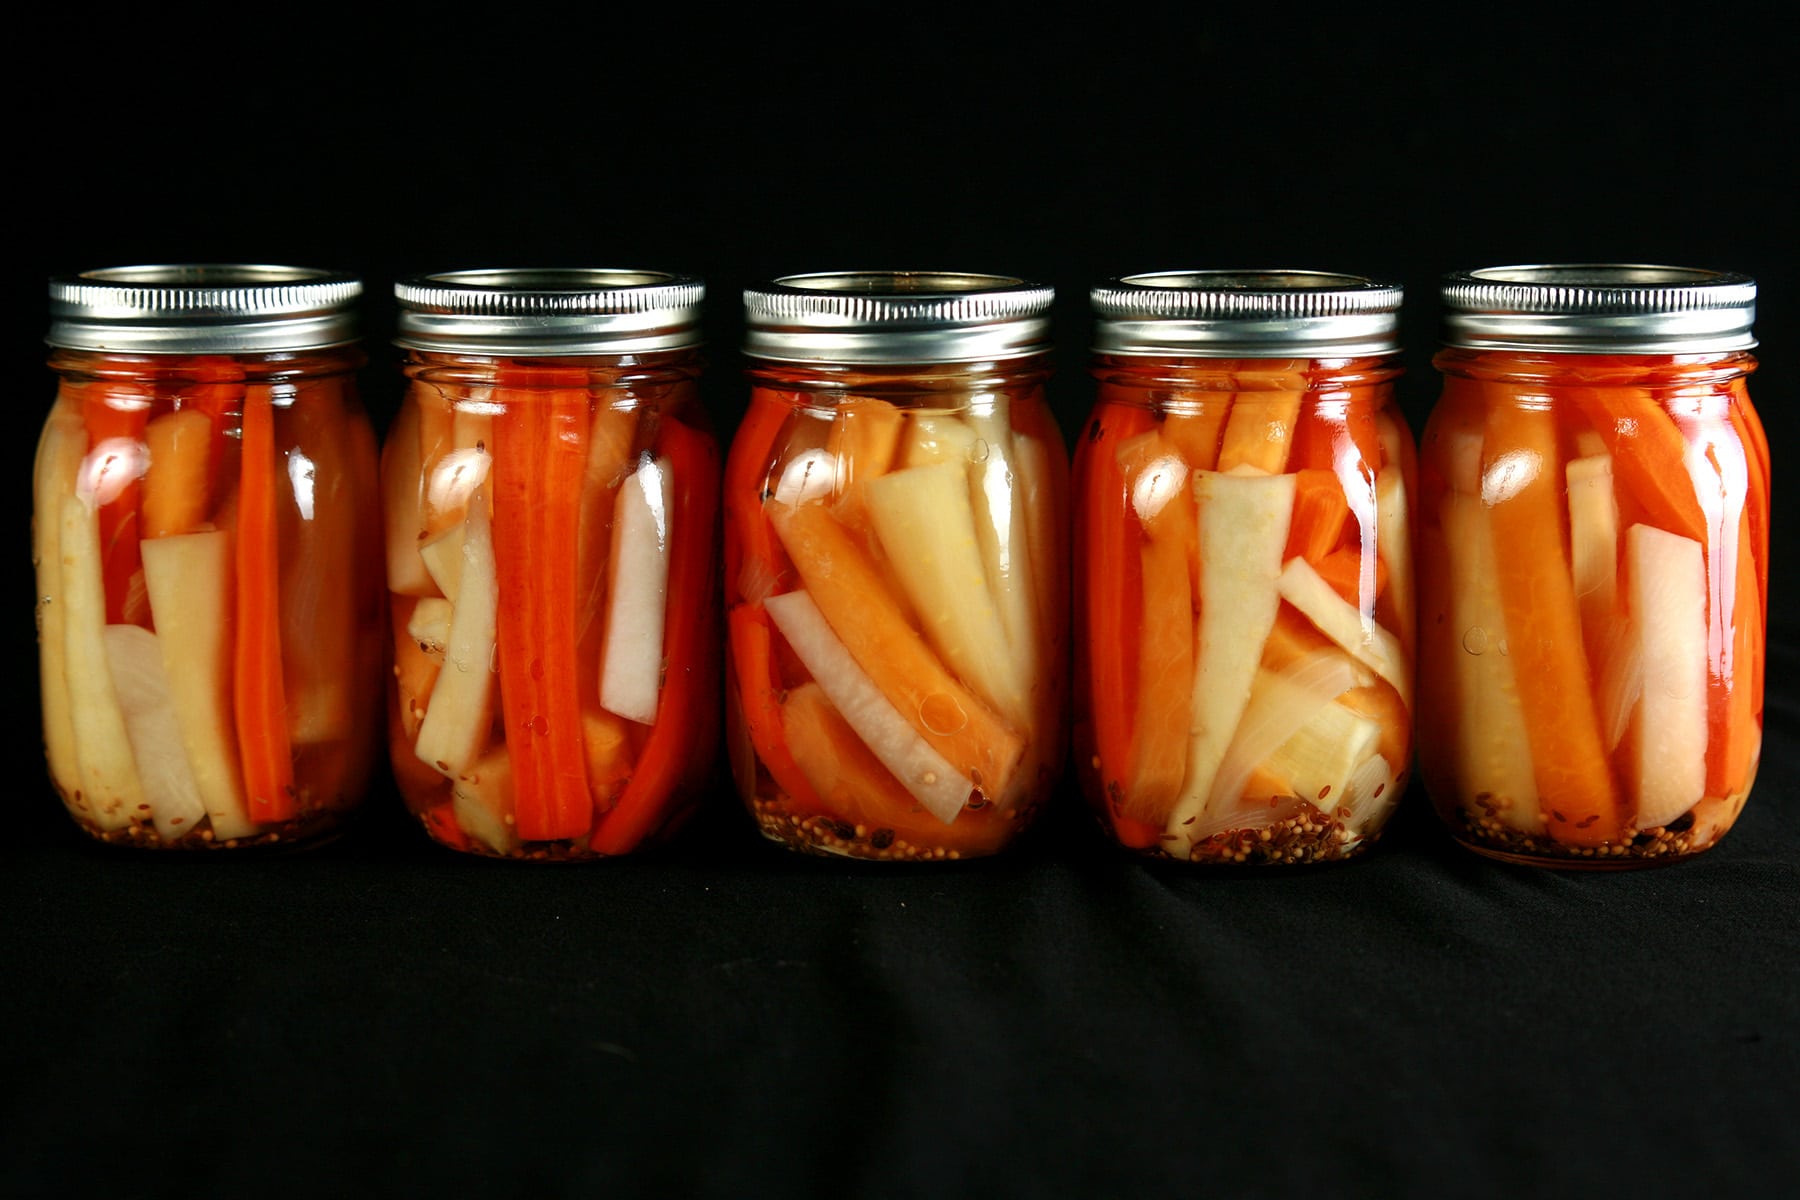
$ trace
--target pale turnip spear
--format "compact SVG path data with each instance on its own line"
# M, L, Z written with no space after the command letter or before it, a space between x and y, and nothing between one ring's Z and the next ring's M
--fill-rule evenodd
M146 581L171 701L189 762L216 841L242 838L256 832L257 826L249 819L232 708L232 596L234 568L231 534L222 529L145 540L141 546Z
M1454 681L1457 710L1455 767L1459 793L1470 796L1487 795L1498 820L1527 833L1542 832L1544 825L1514 667L1506 651L1507 628L1499 588L1499 566L1480 485L1481 435L1464 432L1445 458L1450 469L1440 517L1447 567L1450 630L1441 650Z
M66 600L64 664L80 771L80 797L88 815L101 830L121 829L147 814L145 797L132 754L126 722L108 668L104 637L106 609L96 508L80 493L64 496L60 503L60 551L62 562L62 591Z
M1164 847L1181 858L1195 841L1191 826L1206 808L1219 769L1250 697L1263 649L1280 605L1278 585L1296 485L1293 476L1203 471L1193 472L1193 487L1198 507L1199 587L1204 600L1197 626L1192 730L1185 781L1166 829L1177 839Z
M35 567L37 631L40 657L40 690L47 763L52 780L64 796L74 798L82 785L65 659L66 613L61 542L62 498L72 493L86 446L86 432L80 414L74 407L60 402L53 407L40 438L34 469L33 550Z
M137 625L115 624L106 626L103 636L108 668L125 722L130 748L150 811L137 815L149 818L163 840L173 840L195 831L207 814L184 744L157 635Z
M1626 532L1626 571L1630 605L1630 627L1626 636L1639 640L1643 680L1638 706L1629 734L1628 773L1636 800L1636 824L1640 829L1665 825L1693 807L1705 795L1707 735L1707 643L1705 554L1700 542L1644 524L1633 524Z
M1406 654L1398 639L1383 627L1366 618L1360 610L1341 597L1304 558L1296 556L1282 568L1278 583L1280 597L1305 615L1319 630L1393 686L1405 705L1411 706L1411 675Z
M1244 795L1253 771L1263 768L1288 787L1290 794L1328 812L1337 803L1334 796L1319 797L1316 783L1310 793L1298 789L1313 778L1334 774L1340 749L1302 735L1330 709L1338 709L1334 698L1363 682L1363 672L1344 654L1325 649L1278 672L1259 668L1241 719L1211 787L1202 816L1182 831L1193 841L1223 829L1258 827L1287 814L1268 804L1267 794ZM1290 746L1283 770L1269 761ZM1293 780L1288 772L1305 777Z
M1015 476L1009 402L1002 394L975 396L965 419L975 434L968 469L971 504L991 595L1005 631L1009 649L1015 659L1029 665L1035 655L1037 640L1036 578L1031 563L1029 535L1022 490Z
M1026 674L1035 657L1011 648L991 593L971 503L967 472L958 463L944 463L896 471L868 481L864 487L867 509L888 560L934 648L957 675L1008 719L1024 727L1030 720Z
M607 588L608 606L599 699L605 710L646 725L655 720L661 684L673 500L673 485L667 460L646 458L618 491L614 521L614 545Z
M460 828L471 837L498 853L505 854L515 852L520 844L513 818L512 773L510 757L503 745L491 749L455 777L452 792L452 809Z
M488 510L484 495L478 490L469 501L464 521L461 574L443 667L436 681L413 751L420 760L452 778L466 770L485 747L494 701L494 661L498 614L498 588Z

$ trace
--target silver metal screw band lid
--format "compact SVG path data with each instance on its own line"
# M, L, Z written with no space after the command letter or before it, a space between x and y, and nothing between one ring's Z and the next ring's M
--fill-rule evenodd
M696 278L657 271L595 268L474 269L417 276L397 282L394 291L399 307L396 343L405 348L437 352L527 356L642 353L691 348L700 345L704 283Z
M51 278L49 285L51 326L45 342L60 348L87 351L161 354L297 352L348 344L357 340L355 306L362 293L362 282L352 275L299 267L250 264L161 264L102 269Z
M1275 269L1166 271L1125 276L1094 287L1089 294L1095 321L1093 350L1106 354L1211 357L1345 357L1393 353L1399 349L1399 313L1403 297L1402 286L1353 275L1304 270Z
M1053 288L1008 276L949 272L853 271L791 275L745 290L745 353L756 358L794 362L888 365L967 362L1013 358L1047 351Z
M1452 347L1567 353L1673 353L1733 351L1754 348L1755 281L1746 275L1693 268L1631 264L1550 264L1493 267L1449 274L1441 281L1442 341Z

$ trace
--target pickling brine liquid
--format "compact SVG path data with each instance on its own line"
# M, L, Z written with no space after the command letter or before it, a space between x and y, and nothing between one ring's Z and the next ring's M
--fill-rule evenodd
M1769 454L1744 382L1755 361L1747 354L1633 355L1536 354L1448 349L1437 355L1445 386L1421 447L1421 768L1436 809L1462 844L1493 857L1547 865L1616 866L1681 859L1710 847L1732 826L1752 784L1760 751L1768 552Z
M298 354L124 356L60 349L50 361L61 382L40 439L35 468L34 546L45 741L50 774L70 813L96 839L135 846L193 848L296 845L330 834L361 798L374 761L383 651L379 537L368 520L376 505L376 439L353 386L361 352L341 349Z
M1094 369L1101 388L1075 457L1076 769L1089 805L1119 844L1148 855L1202 863L1299 863L1345 859L1374 843L1405 787L1411 759L1414 647L1410 504L1415 471L1413 437L1391 403L1392 359L1176 359L1101 355Z
M799 850L880 859L944 859L994 854L1028 826L1063 765L1066 638L1066 450L1041 395L1042 368L1028 360L1005 367L824 370L763 365L729 457L725 484L729 747L738 788L765 837Z
M406 805L436 840L455 849L496 857L575 861L623 854L668 836L690 811L709 778L718 726L717 651L718 446L694 395L699 359L688 352L603 359L525 360L415 352L407 369L410 385L386 443L382 468L395 679L390 706L390 756Z

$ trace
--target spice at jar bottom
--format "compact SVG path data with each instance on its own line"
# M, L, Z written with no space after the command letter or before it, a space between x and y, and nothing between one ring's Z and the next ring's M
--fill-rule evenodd
M1731 827L1748 797L1760 752L1768 568L1770 460L1767 442L1747 392L1756 285L1743 276L1676 267L1577 264L1491 268L1449 276L1443 288L1446 345L1434 359L1444 383L1421 446L1421 771L1435 808L1458 842L1490 857L1547 867L1624 867L1679 861L1711 848Z

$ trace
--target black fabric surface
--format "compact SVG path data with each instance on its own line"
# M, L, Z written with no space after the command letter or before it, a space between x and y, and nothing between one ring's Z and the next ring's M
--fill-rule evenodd
M16 405L3 451L9 785L0 851L0 1194L11 1196L470 1195L569 1196L1786 1196L1800 1172L1800 633L1790 616L1797 331L1791 34L1776 20L1711 8L1541 16L1492 6L1436 12L1110 8L979 20L910 6L805 18L748 10L415 11L263 22L64 6L17 30L4 52L16 218L6 373ZM1435 283L1444 270L1522 261L1649 261L1744 271L1758 278L1762 370L1750 381L1774 448L1771 657L1761 778L1735 831L1692 863L1616 874L1570 874L1493 864L1452 845L1415 789L1366 859L1322 868L1217 873L1146 864L1107 847L1068 787L1011 853L986 861L901 869L804 858L763 842L722 785L677 842L641 859L544 869L474 860L430 844L384 782L345 837L304 855L187 859L109 851L78 834L43 779L26 532L30 447L47 401L45 279L50 273L158 261L251 261L346 267L367 279L368 406L381 429L398 403L391 281L416 271L548 264L694 271L709 280L707 404L728 436L746 395L736 355L739 289L782 272L888 267L1012 272L1057 287L1052 407L1071 436L1089 405L1086 288L1112 273L1202 267L1291 267L1361 272L1405 283L1403 406L1416 428L1434 397Z
M0 867L6 919L1 1185L14 1194L317 1194L330 1190L546 1195L1392 1195L1771 1194L1800 1167L1800 880L1793 693L1773 695L1762 776L1738 827L1717 848L1686 864L1621 873L1563 873L1490 863L1451 844L1415 790L1366 859L1332 866L1233 872L1150 865L1107 848L1070 792L1007 856L925 868L805 858L764 842L726 791L665 851L592 866L536 867L474 860L434 846L385 793L349 835L305 855L198 861L93 846L40 794L24 794ZM1792 679L1797 656L1782 646L1770 678Z

